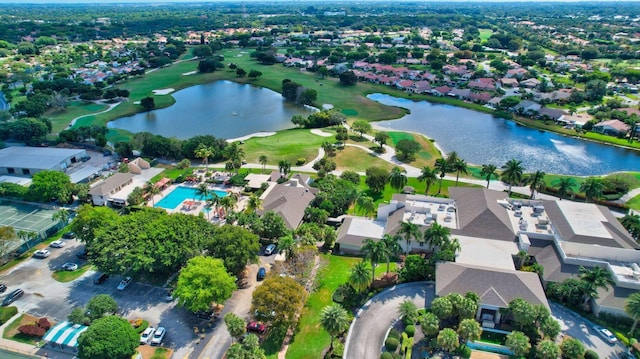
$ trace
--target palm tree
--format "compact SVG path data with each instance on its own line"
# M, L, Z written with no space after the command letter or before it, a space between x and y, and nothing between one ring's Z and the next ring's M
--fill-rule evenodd
M400 228L397 234L403 236L406 242L406 249L405 253L409 253L410 249L411 240L419 241L422 236L419 228L416 224L409 222L400 222Z
M211 191L209 188L208 183L204 182L203 183L199 183L197 187L195 189L195 196L194 201L195 201L199 198L205 201L207 200Z
M332 156L334 153L334 148L333 144L329 141L326 140L322 142L321 147L325 152L325 157L330 156Z
M458 185L459 175L460 173L467 174L468 172L467 164L463 159L459 158L457 158L453 164L452 163L451 167L455 172L456 170L456 182L455 186L457 187Z
M355 204L357 209L359 208L364 214L367 218L369 214L375 210L375 204L373 198L365 195L363 191L356 199L356 203Z
M518 262L518 269L520 269L526 264L526 260L530 257L529 256L528 252L524 250L520 250L517 254Z
M63 208L53 214L52 217L52 221L57 221L61 223L65 226L67 225L70 218L70 214L68 210Z
M335 337L349 328L350 321L348 312L338 304L334 304L325 307L322 309L320 317L320 325L330 334L331 338L330 351L332 351Z
M215 192L217 191L212 191L209 195L206 200L206 205L214 210L216 210L218 206L220 203L221 197Z
M573 192L573 188L574 188L576 184L572 177L565 177L560 179L557 183L558 184L557 193L561 200L567 197L567 195L572 194Z
M545 173L546 172L540 171L538 170L529 176L527 180L529 184L529 186L531 193L530 199L534 199L535 193L537 190L538 192L546 187L546 185L544 181Z
M39 236L38 232L21 230L16 233L16 235L23 241L27 248L28 251L31 247L29 243L33 240L37 239Z
M397 189L399 192L407 183L407 181L406 170L402 169L401 168L396 166L397 167L393 167L390 173L389 178L390 186L393 188Z
M371 282L370 280L373 271L370 269L366 262L362 261L357 263L351 268L348 279L348 283L358 292L366 290Z
M489 188L490 181L492 177L496 174L496 171L497 167L495 165L491 164L484 164L486 165L482 165L482 168L480 174L486 178L487 182L487 188Z
M366 238L368 239L363 240L361 250L364 255L364 258L369 260L371 264L372 268L372 277L371 281L375 280L375 269L380 262L386 261L390 254L388 249L383 241L375 241L372 239Z
M638 240L640 237L640 216L633 214L629 213L620 219L620 222L623 226L631 235L634 239Z
M291 163L287 160L280 160L279 163L279 169L283 176L286 177L289 172L291 167Z
M625 308L624 306L625 311L630 317L634 319L632 327L629 333L630 338L633 334L637 325L640 320L640 292L635 292L630 295L625 301Z
M384 243L388 250L389 254L387 257L387 273L391 272L390 271L390 264L391 256L396 256L402 252L402 248L398 242L403 238L397 234L393 236L389 234L384 234L382 240L380 241Z
M261 208L261 200L256 194L252 194L249 198L247 202L246 211L250 213L252 213Z
M440 176L438 192L436 193L440 194L441 192L443 178L444 178L449 167L447 162L444 158L440 158L435 160L434 169L439 172L439 178Z
M580 186L579 191L584 193L588 203L589 201L602 196L603 188L604 190L604 185L600 179L592 177L588 177Z
M423 240L427 243L435 250L436 247L439 247L449 242L449 238L451 233L450 229L441 225L436 222L434 222L430 227L426 229L423 235Z
M291 233L283 237L279 238L278 243L278 250L285 253L285 260L291 260L294 256L297 248L297 244L294 238L294 235Z
M583 305L587 305L590 300L599 298L597 292L599 288L603 288L608 291L608 285L614 285L611 273L603 267L597 266L590 270L580 266L579 270L580 272L580 280L583 285Z
M421 175L417 177L417 180L421 182L424 181L426 182L426 186L425 193L427 196L431 185L437 181L437 171L434 167L434 170L427 166L424 166L421 171Z
M262 173L264 173L268 159L266 155L263 155L259 156L259 162L262 166Z
M215 153L214 149L205 145L201 143L196 149L194 154L196 158L202 158L205 169L208 169L208 159L214 155Z
M220 201L220 206L224 209L225 213L228 213L232 211L235 207L237 203L237 198L235 194L229 193L227 196L223 197Z
M155 198L154 200L155 195L157 195L161 193L161 192L160 188L156 187L152 182L148 181L145 185L142 192L152 200L152 206L155 206Z
M508 196L512 196L511 195L512 186L514 183L519 184L522 180L524 169L521 162L515 159L511 159L501 168L503 169L502 176L503 180L509 183Z

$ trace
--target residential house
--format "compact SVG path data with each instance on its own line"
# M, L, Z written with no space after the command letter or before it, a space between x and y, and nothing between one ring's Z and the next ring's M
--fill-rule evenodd
M515 109L513 110L521 114L528 115L533 115L537 114L540 110L542 106L538 103L531 101L527 100L523 100L525 101L522 101L512 109Z
M542 82L535 78L531 78L524 80L520 81L519 85L523 87L533 89L533 88L537 88L541 83Z
M430 92L431 88L429 81L421 80L423 81L416 81L410 89L412 91L415 93L423 94L429 92Z
M510 87L508 88L514 87L518 87L519 85L519 83L517 79L513 78L509 78L505 77L500 79L500 84L504 87Z
M449 96L454 97L458 99L465 100L469 99L471 95L471 90L469 89L464 89L454 88L446 94Z
M441 86L434 88L431 90L431 94L435 96L444 96L448 94L452 89L451 87L447 86Z
M89 191L93 204L97 206L126 206L128 193L124 193L123 189L133 183L134 174L130 173L116 173L103 181L93 186Z
M552 120L558 122L563 122L564 117L566 114L563 110L551 108L543 107L538 112L538 116L539 118L545 120L543 119Z
M613 120L604 121L594 125L592 129L594 132L598 132L604 134L615 136L625 134L630 130L630 126L623 122L614 118Z
M269 211L275 211L283 220L288 229L295 229L299 226L303 219L305 210L315 198L316 189L309 186L310 177L308 175L296 174L287 182L270 186L263 194L260 198L262 201L262 208L256 212L261 215Z
M469 99L474 102L476 103L485 104L489 102L492 98L491 94L487 92L481 92L477 93L475 92L470 94Z
M495 81L493 79L489 78L480 78L469 82L468 85L469 88L480 90L493 91L496 89Z

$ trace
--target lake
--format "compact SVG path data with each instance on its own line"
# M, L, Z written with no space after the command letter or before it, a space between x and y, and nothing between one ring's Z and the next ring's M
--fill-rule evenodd
M541 170L547 173L577 175L581 176L600 175L620 171L640 171L640 152L600 144L564 136L519 125L513 121L497 118L487 114L449 105L435 104L425 101L414 101L381 94L370 94L368 98L386 105L409 109L411 113L398 120L376 122L375 126L390 130L417 132L435 140L437 145L446 153L456 151L459 156L471 164L494 164L499 168L511 158L521 160L526 172Z
M164 136L185 139L200 135L212 135L218 138L235 138L258 132L266 132L277 131L295 127L290 121L295 114L310 115L314 110L286 102L280 94L268 89L226 81L217 81L209 84L193 86L173 93L176 103L170 107L125 117L109 122L106 126L134 132L148 132Z

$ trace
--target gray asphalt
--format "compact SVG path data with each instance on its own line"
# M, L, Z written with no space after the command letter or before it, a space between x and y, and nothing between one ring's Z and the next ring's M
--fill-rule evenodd
M413 283L401 284L386 290L375 296L360 309L350 327L345 344L344 359L378 358L388 330L398 318L397 310L400 304L407 299L411 300L420 308L429 307L435 296L435 290L432 282L417 282Z

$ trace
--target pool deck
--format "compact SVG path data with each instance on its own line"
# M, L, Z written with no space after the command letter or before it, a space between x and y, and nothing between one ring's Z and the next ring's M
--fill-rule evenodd
M165 209L168 213L180 213L193 215L197 215L201 212L205 213L205 218L215 223L220 222L218 214L212 213L210 217L205 210L206 202L204 201L195 201L192 199L186 199L173 209L168 209L160 207L155 207ZM242 187L233 187L216 185L210 184L208 189L234 193L239 196L238 199L235 210L242 210L246 201L241 195ZM180 184L173 184L165 189L159 194L154 197L152 202L147 204L147 206L152 207L171 192L178 187L183 187L196 188L198 184L178 183Z

